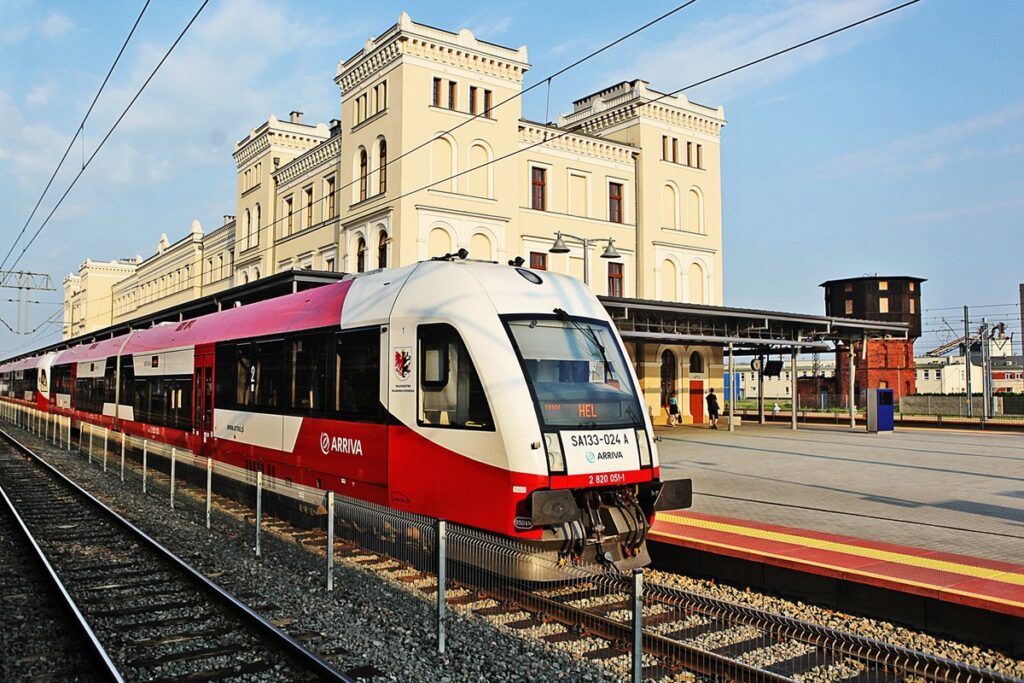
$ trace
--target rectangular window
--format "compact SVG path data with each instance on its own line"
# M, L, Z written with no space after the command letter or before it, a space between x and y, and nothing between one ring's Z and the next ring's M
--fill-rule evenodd
M927 380L929 379L929 370L924 370L924 379Z
M672 148L671 149L671 159L673 163L678 163L678 139L673 137L671 141Z
M531 208L542 211L546 210L546 169L536 167L532 167L531 172Z
M309 187L305 189L305 227L310 227L313 223L313 187Z
M418 326L419 393L418 423L423 426L447 428L457 428L493 431L494 427L485 393L469 353L457 331L448 324L432 324Z
M334 409L341 420L380 421L383 415L380 399L380 329L374 329L340 333L336 335L335 362L335 378L333 402Z
M909 291L913 292L914 290L915 292L915 284L914 282L910 282L909 285Z
M608 296L619 297L623 297L623 264L620 263L608 262Z
M916 312L916 302L913 298L909 298L909 313L911 314L915 314Z
M285 205L286 227L285 234L290 235L293 231L293 216L294 212L293 199L291 196L285 198Z
M586 176L573 173L570 173L569 194L569 211L570 215L585 217L588 213L589 198L588 197L588 184Z
M324 269L329 272L334 272L335 268L335 258L329 258L325 260Z
M844 303L844 307L845 315L853 315L853 301L850 299L846 299Z
M623 185L620 183L609 183L609 221L619 223L623 223L623 215L622 211L623 205Z
M696 148L696 164L697 168L702 169L704 168L702 152L702 145L697 143Z
M433 106L437 107L441 107L442 79L435 77L433 80L433 91L432 102Z
M335 187L335 179L333 176L326 179L325 192L327 203L327 218L334 218L336 215Z
M290 396L289 403L292 409L302 412L310 412L322 410L326 384L327 370L326 339L324 335L313 335L291 340L288 345L289 356L288 360Z
M888 297L879 297L879 313L889 313L889 302Z
M488 118L492 117L492 90L484 90L484 99L483 108L484 116L488 117Z
M693 152L693 143L687 140L686 147L686 166L693 166L694 157Z
M853 288L852 283L845 283L844 286L844 292L852 292Z
M662 160L668 160L669 156L669 140L668 136L662 135Z
M540 270L547 270L547 254L543 252L530 252L530 256L529 261L531 269Z
M455 81L448 81L448 110L457 110L457 85Z
M377 96L378 112L387 108L387 81L385 80L376 87L378 92Z
M469 91L469 113L473 114L477 114L477 94L478 90L476 86L470 86Z
M880 291L884 291L888 290L888 285L887 281L879 281L878 284L878 288Z

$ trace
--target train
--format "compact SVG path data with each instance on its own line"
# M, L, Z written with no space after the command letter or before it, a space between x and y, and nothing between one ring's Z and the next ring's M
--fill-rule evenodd
M520 541L559 562L596 562L625 571L650 562L645 540L656 511L690 506L691 480L662 480L652 426L622 340L602 304L584 284L567 275L453 257L344 277L335 283L173 323L165 323L0 364L0 398L148 439L263 474L265 481L302 485L456 523Z

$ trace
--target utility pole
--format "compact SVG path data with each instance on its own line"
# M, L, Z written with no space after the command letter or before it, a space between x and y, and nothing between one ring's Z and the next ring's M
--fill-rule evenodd
M18 305L16 334L26 334L30 332L29 319L30 291L56 291L49 274L20 271L0 271L0 287L18 289L17 307Z
M983 317L979 332L979 336L981 344L983 383L982 389L983 401L983 410L982 421L992 417L992 393L991 370L991 361L989 343L989 327L986 319Z
M973 417L972 385L971 380L971 350L969 314L969 308L965 304L964 309L964 345L966 380L967 417Z

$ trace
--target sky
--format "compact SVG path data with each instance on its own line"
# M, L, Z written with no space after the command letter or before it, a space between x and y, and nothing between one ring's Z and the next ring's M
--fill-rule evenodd
M876 273L923 277L924 336L918 352L944 341L963 326L961 306L972 305L971 319L1005 320L1020 353L1018 284L1024 280L1024 6L1021 0L923 0L907 9L771 61L687 91L691 100L726 109L722 146L725 305L824 314L822 280ZM307 122L339 117L336 66L407 11L415 21L452 30L468 27L481 39L512 47L527 45L531 65L524 87L681 3L581 3L508 0L499 3L212 0L17 266L51 275L59 291L33 293L31 336L17 337L0 324L0 358L57 340L60 321L61 281L88 257L98 260L153 254L161 232L176 241L197 218L208 231L234 210L233 144L273 113L284 119L293 108L305 112ZM143 0L91 3L0 0L0 249L1 258L21 229L143 4ZM524 117L549 121L570 110L572 100L621 80L641 77L662 92L676 89L899 3L895 0L698 0L693 5L554 80L523 97ZM30 236L201 2L153 0L60 175L27 231ZM15 289L0 289L0 321L16 325Z

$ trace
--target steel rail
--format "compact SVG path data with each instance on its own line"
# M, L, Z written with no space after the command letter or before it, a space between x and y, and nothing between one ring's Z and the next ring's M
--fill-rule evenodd
M0 494L7 510L14 520L25 540L32 549L32 555L44 569L44 573L61 597L62 606L69 612L79 630L83 633L90 646L92 656L102 668L103 672L108 679L119 683L123 683L124 679L66 588L18 512L14 504L1 486Z
M282 630L268 621L176 555L124 517L103 503L19 441L5 430L0 429L0 436L80 495L96 508L116 522L121 527L128 530L141 543L172 564L215 599L229 607L238 614L266 639L282 648L292 660L304 666L317 675L318 680L337 681L344 683L356 683L353 679L336 670L329 664Z

